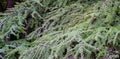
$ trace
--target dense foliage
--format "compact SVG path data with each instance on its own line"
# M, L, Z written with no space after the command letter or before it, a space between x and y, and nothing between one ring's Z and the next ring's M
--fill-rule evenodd
M15 5L15 7L5 11L4 13L0 13L0 53L2 53L5 55L0 55L4 57L2 58L9 59L71 59L69 58L79 59L119 59L119 55L120 50L119 45L120 47L120 34L119 36L120 30L120 1L118 0L25 0L25 1L19 4Z

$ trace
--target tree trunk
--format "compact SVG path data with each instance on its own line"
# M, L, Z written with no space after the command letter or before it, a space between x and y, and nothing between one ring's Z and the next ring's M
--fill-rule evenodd
M14 6L14 1L12 0L7 0L7 5L6 9L11 8Z

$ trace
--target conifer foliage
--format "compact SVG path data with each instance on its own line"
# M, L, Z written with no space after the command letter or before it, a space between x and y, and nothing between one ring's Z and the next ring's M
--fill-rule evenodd
M120 43L120 1L118 0L25 0L25 1L14 6L13 8L9 9L2 13L0 13L0 58L9 59L119 59L120 47L119 49Z

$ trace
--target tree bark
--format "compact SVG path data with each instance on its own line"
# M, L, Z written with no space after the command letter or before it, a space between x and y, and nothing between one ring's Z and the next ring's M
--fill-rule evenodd
M7 7L5 8L9 9L7 8L12 8L14 5L14 1L12 0L7 0Z

